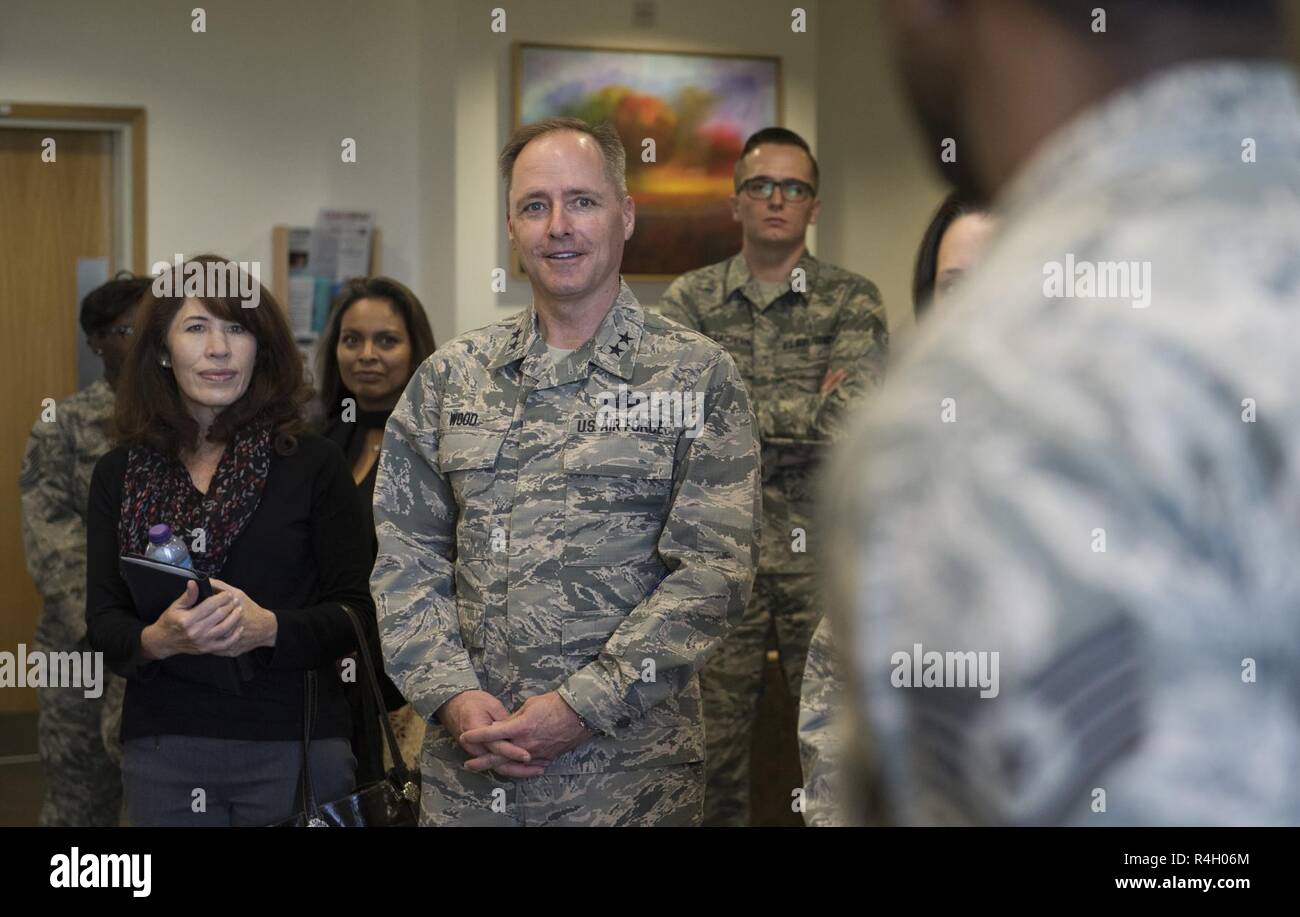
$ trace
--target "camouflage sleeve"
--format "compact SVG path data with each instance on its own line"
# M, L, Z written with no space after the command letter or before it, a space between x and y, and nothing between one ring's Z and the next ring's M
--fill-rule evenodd
M106 685L100 716L100 732L102 741L109 758L120 768L122 759L121 736L121 714L127 680L108 673L106 677Z
M731 358L721 351L696 384L705 391L705 421L699 437L681 440L686 445L675 469L672 499L657 549L669 572L651 595L631 612L611 636L597 659L569 677L558 689L562 698L598 732L615 736L658 703L686 688L705 660L741 616L751 590L757 561L761 510L758 448L754 418L745 386Z
M376 480L374 503L378 554L371 578L386 672L425 721L431 721L440 707L458 693L480 688L460 634L455 595L454 572L456 507L450 485L438 467L437 454L442 381L438 373L438 361L430 360L416 373L387 422Z
M698 314L686 293L688 286L684 281L684 277L678 277L668 288L664 293L658 306L660 314L687 327L697 331L701 330Z
M833 640L828 618L823 617L815 631L809 647L802 683L797 732L804 783L804 821L811 827L838 826L845 824L839 809L841 799L837 784L840 777L842 739L839 732L842 686L835 672Z
M58 423L47 423L37 420L28 441L19 479L22 508L22 525L27 569L45 601L45 616L58 615L57 622L47 620L73 644L85 637L86 534L84 517L85 509L78 496L73 472L74 458L71 445Z
M828 371L843 369L846 374L844 380L828 394L793 394L774 399L765 399L757 407L761 432L764 437L830 439L838 435L849 406L879 384L883 377L888 344L884 309L879 292L868 280L858 278L845 291L828 364Z

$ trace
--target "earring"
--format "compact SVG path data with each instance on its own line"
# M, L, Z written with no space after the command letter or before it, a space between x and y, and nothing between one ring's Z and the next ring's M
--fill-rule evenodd
M162 367L168 368L171 366L170 359L164 356L159 358L159 362Z
M92 352L97 356L102 356L104 352L102 349L92 349Z

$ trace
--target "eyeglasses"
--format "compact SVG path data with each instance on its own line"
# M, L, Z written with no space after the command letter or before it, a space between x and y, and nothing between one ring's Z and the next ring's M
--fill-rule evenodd
M107 328L104 332L105 336L115 335L124 337L128 337L134 334L134 330L133 326L127 325L118 325Z
M766 200L770 199L775 188L779 187L784 200L796 203L811 199L815 196L816 192L812 186L802 181L795 179L788 179L779 181L766 177L760 176L749 179L742 183L739 190L743 190L750 198L757 200Z

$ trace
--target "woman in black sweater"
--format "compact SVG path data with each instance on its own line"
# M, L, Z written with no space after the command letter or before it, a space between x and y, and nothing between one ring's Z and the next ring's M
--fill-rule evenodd
M98 462L92 480L88 517L87 624L90 643L128 682L122 716L123 780L128 820L137 825L267 824L293 815L300 768L305 672L317 672L311 748L314 790L321 800L336 799L355 788L350 716L335 662L358 647L343 604L357 611L377 645L368 579L371 563L369 539L343 456L334 444L305 431L302 409L310 394L283 311L265 289L253 285L261 300L248 309L238 295L149 296L118 392L115 426L119 446ZM210 576L216 594L200 602L192 583L153 624L141 619L118 569L119 555L144 553L149 527L161 522L189 539L194 568ZM175 270L173 290L207 267L204 293L219 292L211 288L229 262L205 255Z
M344 451L366 519L366 534L370 544L372 565L377 550L372 505L380 447L387 419L418 366L434 351L434 337L422 304L405 285L386 277L358 278L346 284L333 305L318 353L318 380L326 422L323 433ZM377 714L361 685L349 685L347 691L354 715L354 750L358 758L358 781L364 783L381 778L384 767ZM416 767L425 725L386 675L379 677L391 725L409 765Z

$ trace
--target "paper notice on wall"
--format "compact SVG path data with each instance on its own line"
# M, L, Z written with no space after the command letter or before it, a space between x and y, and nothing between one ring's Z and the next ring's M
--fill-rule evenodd
M340 283L354 277L363 277L369 274L374 215L368 212L321 210L311 235L309 269L314 275L326 277L334 283Z
M308 227L290 227L288 235L288 253L289 263L288 268L291 273L303 272L310 269L310 252L312 236L312 229Z
M287 307L292 331L295 337L309 337L313 334L312 322L313 312L314 278L311 273L310 260L312 229L308 227L290 227L288 241L288 266L289 270Z
M290 275L288 283L288 309L292 331L296 338L313 335L313 304L315 281L314 275L303 273Z

